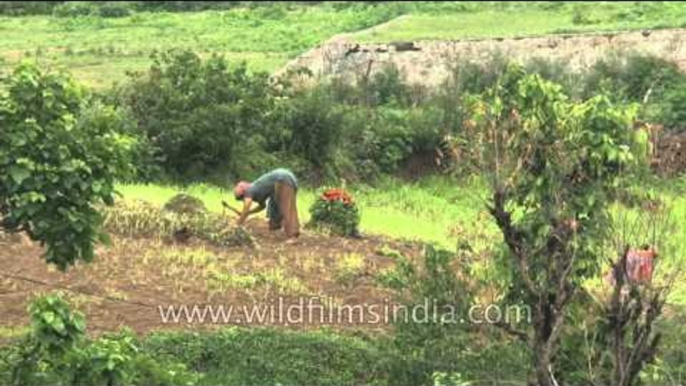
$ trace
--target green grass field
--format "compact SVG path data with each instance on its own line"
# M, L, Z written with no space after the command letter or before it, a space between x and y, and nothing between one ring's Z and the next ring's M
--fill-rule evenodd
M428 9L403 16L387 23L382 26L355 34L357 40L369 42L387 42L399 40L431 40L526 37L562 33L577 33L599 31L631 30L645 28L658 28L681 27L686 23L686 2L662 2L656 3L642 2L588 2L547 4L528 4L520 2L513 2L499 6L485 7L480 12L448 13Z
M272 71L296 55L338 33L353 31L375 24L385 17L354 9L337 11L329 7L295 7L291 10L264 7L254 10L241 8L227 11L208 11L193 13L142 12L121 19L107 19L96 17L62 18L42 16L18 17L0 17L0 63L10 68L23 58L32 58L44 65L67 70L89 86L101 88L123 81L125 72L146 69L150 63L150 56L155 50L180 49L191 49L205 55L216 53L238 61L246 61L252 70Z
M621 3L603 2L591 4L587 2L553 4L542 2L391 2L371 7L330 4L314 6L280 5L252 9L240 8L224 11L207 11L191 13L143 12L116 19L93 17L62 18L46 16L0 17L0 69L9 69L25 58L34 59L47 67L66 69L87 85L101 89L124 81L126 72L145 70L150 64L150 56L154 51L175 48L193 49L203 55L222 54L235 61L246 61L250 69L270 72L282 66L291 59L337 34L353 33L352 37L361 41L386 42L397 40L479 38L526 36L565 32L581 32L605 30L627 30L640 28L681 27L686 21L686 3Z
M454 249L456 241L453 233L458 231L458 227L475 226L485 217L485 190L475 181L456 186L450 180L442 178L427 178L415 184L408 184L392 179L385 180L378 186L373 188L364 186L350 188L362 212L361 228L364 233L385 235L391 237L435 243L447 248ZM125 199L143 200L161 206L177 193L184 192L202 199L209 211L222 212L221 199L233 203L232 192L207 185L195 185L185 188L169 186L130 184L124 184L117 188ZM298 193L298 208L302 223L309 220L309 208L316 198L317 191L305 188ZM495 231L491 223L485 223L485 227Z
M487 188L482 181L476 179L458 182L446 177L427 177L415 183L408 183L389 178L374 187L364 186L349 187L361 210L361 228L366 233L439 244L445 248L454 249L460 235L473 235L478 232L497 238L498 232L486 210ZM209 211L222 212L221 200L232 202L232 192L209 185L194 185L184 188L168 186L133 184L122 184L117 187L124 199L143 200L161 206L177 193L184 192L202 199ZM664 183L657 188L658 196L670 207L673 220L679 228L686 229L686 182L682 179ZM319 192L308 188L302 188L298 195L299 213L303 222L309 221L309 208ZM686 261L686 238L675 237L669 251L675 262ZM627 214L618 214L616 218L638 214L639 209L633 209Z

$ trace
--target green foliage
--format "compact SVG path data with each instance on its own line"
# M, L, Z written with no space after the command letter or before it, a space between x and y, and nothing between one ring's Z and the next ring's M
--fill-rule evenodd
M575 25L588 25L597 24L602 21L592 15L591 10L585 7L581 6L576 6L573 11L572 23Z
M85 91L64 75L47 74L30 64L21 64L4 83L7 91L0 96L0 120L3 124L3 134L0 138L0 214L3 218L3 227L11 232L26 231L32 239L47 245L45 260L63 270L79 260L90 261L93 257L93 242L105 239L99 228L101 217L93 206L100 203L113 204L114 180L128 171L128 152L135 140L121 134L114 107L86 102Z
M359 232L360 214L356 204L350 200L334 198L331 199L323 196L317 199L312 205L310 209L310 213L311 217L308 226L319 229L325 229L336 235L343 236L358 236Z
M641 380L646 384L677 384L686 377L686 346L684 341L686 334L685 314L682 306L677 306L673 315L660 321L657 327L662 335L661 345L656 359L644 371L641 375Z
M477 322L470 319L470 311L476 303L476 297L474 253L468 243L463 243L456 253L427 245L421 262L414 261L394 251L382 251L383 255L394 257L395 267L381 273L377 279L380 284L394 291L395 300L406 306L406 310L426 309L418 314L419 322L401 317L396 321L394 342L400 351L417 363L414 384L430 384L432 374L434 384L460 385L464 382L491 382L495 384L505 380L524 379L526 375L528 357L520 343L495 332L478 328Z
M36 298L30 305L29 308L32 324L31 329L34 338L41 342L48 352L60 354L72 348L78 340L82 338L85 331L85 320L82 314L78 313L72 313L66 301L64 301L61 294L54 294Z
M53 11L53 15L57 17L67 18L70 17L88 16L95 15L97 11L95 6L89 2L77 1L68 1L54 7Z
M279 133L278 141L285 145L281 148L306 160L316 168L321 169L327 168L332 159L337 143L341 140L342 120L342 114L328 94L316 87L314 90L297 93L291 97L288 103L283 105L281 113L284 114L285 120L284 125L286 129Z
M413 363L402 360L400 352L396 351L383 337L372 338L351 336L325 330L295 331L271 328L242 328L230 327L211 332L166 332L154 333L147 338L142 349L153 356L163 355L176 358L191 368L205 374L199 384L246 385L279 384L290 385L314 384L319 385L371 385L416 384L404 376Z
M622 176L631 174L631 168L639 162L636 140L631 128L637 111L635 106L629 107L613 104L607 95L599 95L582 103L571 102L558 85L545 81L539 75L524 75L516 66L512 69L498 86L488 93L486 99L477 102L475 120L484 125L484 135L497 135L498 145L484 141L492 158L487 158L488 171L504 173L497 176L499 185L495 186L498 191L507 194L508 200L505 206L522 215L515 220L523 228L528 247L533 251L545 248L546 237L565 220L578 220L580 229L574 247L578 256L576 260L577 267L584 277L590 277L596 273L600 262L597 257L598 249L607 221L607 206L621 187ZM531 261L533 275L546 272L545 267ZM498 154L496 146L508 150ZM538 277L533 282L541 282L544 277Z
M528 305L532 311L534 325L521 325L531 333L526 338L532 354L536 380L540 384L551 384L552 375L561 372L557 365L560 359L551 355L557 351L568 314L583 283L599 275L611 229L610 206L626 187L630 176L644 164L642 147L633 131L633 124L637 114L637 107L614 104L608 95L602 94L582 102L571 101L562 91L562 86L543 80L539 75L527 75L520 66L512 65L495 86L472 103L473 119L483 137L476 142L482 145L483 168L492 179L492 203L489 210L500 230L507 247L506 263L514 272L508 300Z
M686 111L683 106L686 106L686 79L682 75L682 79L678 82L673 84L669 91L666 92L664 98L664 102L661 110L656 118L657 121L663 124L667 128L672 130L681 132L686 130Z
M269 116L273 100L266 74L249 74L243 64L231 68L224 58L215 56L203 62L196 53L188 51L171 51L156 55L147 76L134 77L130 85L122 91L122 102L129 107L138 126L162 157L161 166L169 176L186 180L216 177L221 173L233 172L237 175L245 175L265 163L264 142L271 136Z
M110 18L116 18L129 16L132 12L130 3L125 2L121 1L108 1L104 2L100 2L100 7L98 13L101 17Z
M9 15L13 16L28 15L46 15L51 13L54 7L62 3L58 1L0 1L0 15Z
M642 101L647 95L653 98L661 96L674 82L682 77L676 65L665 60L649 56L632 54L625 56L610 56L595 63L586 75L584 97L589 97L597 93L597 89L603 89L608 92L617 100Z
M4 363L0 365L10 378L0 377L4 384L15 385L38 384L61 384L84 385L100 384L113 385L190 385L196 382L198 376L187 371L183 365L170 361L167 357L159 356L157 360L141 352L137 341L129 330L106 334L94 341L89 340L85 335L85 323L82 314L71 312L68 305L63 299L63 294L57 294L40 296L33 300L29 308L31 315L31 330L27 336L4 350Z

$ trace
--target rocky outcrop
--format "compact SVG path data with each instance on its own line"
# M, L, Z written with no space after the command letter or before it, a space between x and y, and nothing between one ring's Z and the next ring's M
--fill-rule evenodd
M517 61L525 62L534 58L544 58L568 62L573 69L587 68L600 59L613 52L636 52L656 56L676 63L682 70L686 70L686 29L662 29L641 31L562 35L553 35L538 37L474 40L396 42L381 44L367 44L355 42L351 36L336 37L302 55L286 65L277 75L289 70L305 68L316 77L349 76L355 79L360 76L367 76L389 64L395 65L410 83L419 83L429 86L438 85L449 72L451 67L460 58L474 61L487 60L497 51Z

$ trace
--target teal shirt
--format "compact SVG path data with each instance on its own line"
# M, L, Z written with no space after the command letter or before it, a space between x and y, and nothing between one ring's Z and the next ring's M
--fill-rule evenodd
M251 187L246 191L245 196L251 198L262 205L266 205L266 200L274 197L275 191L275 184L278 182L284 182L288 184L292 187L297 190L298 187L296 178L292 172L286 169L280 168L263 175L256 180L252 182Z

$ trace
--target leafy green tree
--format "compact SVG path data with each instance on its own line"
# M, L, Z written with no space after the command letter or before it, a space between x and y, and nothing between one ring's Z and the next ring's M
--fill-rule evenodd
M113 204L115 179L128 171L127 154L133 139L119 134L113 122L117 111L111 107L87 102L85 91L65 75L44 73L32 64L23 63L0 86L0 212L3 228L11 232L25 231L32 239L46 245L45 260L64 271L78 260L92 261L94 242L106 240L106 236L99 228L102 218L96 209L96 204Z
M584 281L597 275L604 257L609 225L609 206L622 189L624 178L640 162L640 146L632 127L637 109L612 103L606 95L600 95L583 102L571 102L558 85L544 80L539 75L527 75L519 66L511 66L498 83L472 103L473 124L480 128L483 165L493 178L490 212L501 232L508 250L505 263L513 270L511 300L530 306L532 317L531 325L520 326L523 330L507 329L528 344L534 357L533 367L537 384L546 386L558 384L556 378L561 376L555 366L560 337L569 311Z

